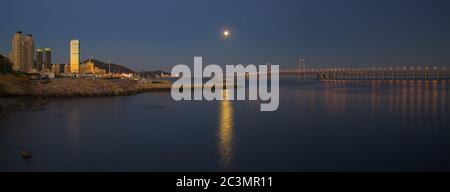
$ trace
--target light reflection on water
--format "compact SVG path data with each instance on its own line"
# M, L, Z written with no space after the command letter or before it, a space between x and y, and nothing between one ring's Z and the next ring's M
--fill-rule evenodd
M146 93L133 96L117 97L84 98L52 102L43 111L22 111L0 119L0 171L194 171L372 171L396 171L400 170L419 171L450 170L450 102L449 95L450 85L448 81L326 81L304 82L288 79L280 81L280 106L278 111L266 113L260 111L260 101L189 101L175 102L168 93ZM32 160L25 161L17 154L22 150L32 151Z
M306 100L307 108L317 108L318 104L322 105L326 113L333 114L340 114L348 112L349 108L359 105L365 105L370 104L371 114L379 115L381 113L390 116L405 119L426 118L428 119L443 118L448 107L449 101L448 95L449 87L446 81L425 81L421 80L417 81L401 80L391 81L373 81L369 82L365 81L323 81L320 86L320 91L315 90L306 93L302 90L297 91L296 99Z
M233 123L234 125L233 118L234 120L233 113L233 107L231 101L227 100L229 96L229 90L223 90L224 94L223 95L225 99L220 101L219 114L219 129L218 149L220 156L220 163L222 168L226 170L229 169L232 163L233 153Z

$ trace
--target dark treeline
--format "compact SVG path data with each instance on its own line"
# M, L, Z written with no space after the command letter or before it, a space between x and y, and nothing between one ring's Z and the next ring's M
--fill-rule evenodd
M12 65L9 60L9 59L5 57L2 55L0 55L0 73L10 73L12 70Z

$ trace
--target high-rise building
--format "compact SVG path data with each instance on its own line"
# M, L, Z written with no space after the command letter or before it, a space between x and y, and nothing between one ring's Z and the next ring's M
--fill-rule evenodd
M13 63L12 69L15 71L22 71L24 62L23 52L24 48L24 44L22 32L21 31L17 31L14 35L12 41L11 60L12 65Z
M76 74L79 73L80 55L80 41L78 40L71 40L70 43L70 71L72 74Z
M52 64L51 59L51 49L49 48L44 48L44 56L45 56L44 60L45 58L44 63L45 69L51 69Z
M43 49L38 48L37 50L36 48L36 64L35 68L39 70L40 71L44 68L43 65Z
M26 72L27 72L33 69L34 67L34 44L33 39L31 34L28 34L24 39L24 60L23 71Z

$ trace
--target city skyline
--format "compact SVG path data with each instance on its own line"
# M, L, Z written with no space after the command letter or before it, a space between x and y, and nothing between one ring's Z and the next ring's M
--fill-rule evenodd
M427 65L450 66L450 28L447 24L450 20L450 14L445 9L450 3L446 1L406 1L384 2L372 1L361 3L357 1L313 1L284 1L277 3L265 1L248 1L240 3L231 1L211 4L206 1L180 2L155 2L137 1L125 4L119 2L91 1L63 2L47 0L38 2L20 1L2 1L2 22L5 26L0 29L1 53L7 54L11 52L10 40L15 31L21 30L34 35L34 46L52 47L52 56L55 63L66 63L70 61L68 42L72 39L83 39L83 54L81 60L93 57L122 64L135 70L169 70L173 66L180 63L191 65L193 56L203 56L207 62L221 65L230 64L263 64L268 62L286 67L296 67L299 56L305 58L307 67L363 67L375 65L380 66L422 66ZM222 38L223 29L229 29L231 34L230 38ZM29 19L31 15L40 15L39 23ZM106 3L111 14L105 14L102 8ZM89 14L78 14L80 9ZM3 15L18 15L11 18ZM32 5L24 7L25 2Z
M145 182L150 188L181 191L209 190L214 191L278 191L281 187L300 188L305 176L307 184L317 179L316 188L329 183L322 175L342 186L354 186L353 179L340 176L357 173L374 174L382 180L356 176L368 182L366 186L397 183L401 186L407 184L394 179L383 181L384 173L440 173L450 173L450 48L450 0L234 0L222 1L200 0L62 0L1 0L0 5L0 164L0 172L28 172L123 173L156 176ZM50 178L43 183L54 185Z

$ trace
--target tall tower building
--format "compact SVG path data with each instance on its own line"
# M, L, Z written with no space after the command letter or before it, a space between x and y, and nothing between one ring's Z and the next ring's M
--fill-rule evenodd
M34 69L34 44L33 39L31 34L28 34L24 39L24 60L23 71L26 72L30 71L33 67Z
M70 43L70 72L74 74L80 73L79 72L80 54L80 41L78 40L71 40Z
M17 31L14 35L12 41L11 60L12 65L13 63L12 69L15 71L22 71L24 62L23 51L24 53L24 45L23 36L21 31Z
M40 71L43 69L43 50L39 48L36 51L36 64L35 68Z
M51 69L52 64L51 59L51 49L49 48L44 48L44 54L45 58L44 63L45 69Z

